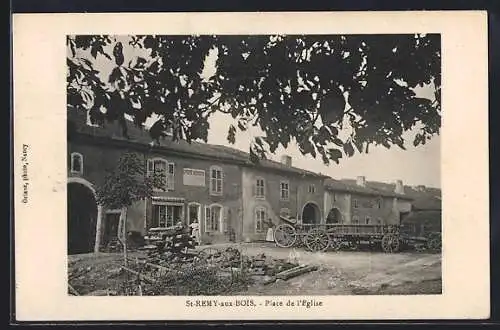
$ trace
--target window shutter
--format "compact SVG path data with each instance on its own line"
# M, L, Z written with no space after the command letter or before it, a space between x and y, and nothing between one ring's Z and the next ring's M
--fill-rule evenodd
M259 210L257 207L254 212L254 230L257 231L258 231L258 227L259 215Z
M222 222L220 226L220 231L223 233L227 232L227 228L228 216L227 211L228 213L228 209L223 207L222 209L221 207L221 222Z
M219 193L222 194L223 194L223 188L224 186L225 174L224 172L221 167L220 172L220 189ZM222 210L221 211L222 213Z
M167 170L168 174L167 173L168 179L168 184L167 188L170 190L174 190L175 184L175 164L173 163L168 163L167 166L168 166Z
M206 206L205 209L205 222L204 220L205 227L205 231L209 231L210 229L210 210L209 206Z
M212 193L213 191L213 169L210 169L209 172L208 180L209 180L208 184L209 188L209 192Z

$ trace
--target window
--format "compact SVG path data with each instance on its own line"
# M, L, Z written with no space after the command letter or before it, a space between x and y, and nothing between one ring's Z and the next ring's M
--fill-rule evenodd
M333 201L336 202L337 200L337 198L336 193L333 193Z
M265 196L265 182L263 178L257 178L255 184L255 196L258 198L264 198Z
M365 224L368 224L366 225L370 224L371 220L370 216L366 216L365 220Z
M284 208L280 209L280 216L287 218L291 217L290 216L290 210L287 208Z
M257 207L255 211L255 231L258 232L262 232L265 230L264 225L264 224L266 221L267 213L265 208L263 207Z
M315 186L316 185L312 184L310 186L309 184L308 191L310 194L315 194L316 191Z
M382 224L382 218L378 217L377 220L377 224L380 224L378 225Z
M79 153L71 153L71 168L70 166L71 173L76 173L83 174L83 156Z
M164 159L158 158L148 160L148 166L147 171L149 175L155 174L161 176L165 184L165 190L174 190L175 174L175 164L167 161ZM160 190L157 187L156 190Z
M218 205L219 204L216 204L206 207L205 212L205 231L208 232L216 232L220 230L220 225L222 213L222 206Z
M359 200L355 199L353 201L353 206L354 208L358 208L358 201Z
M210 169L210 193L213 195L222 195L223 191L223 173L222 168L221 168L217 166L212 166Z
M357 216L353 216L352 221L353 224L359 224L359 217Z
M280 199L285 201L289 200L289 182L287 181L281 181L280 186Z
M183 206L179 205L159 204L153 203L153 212L152 227L169 227L173 226L178 222L183 220Z

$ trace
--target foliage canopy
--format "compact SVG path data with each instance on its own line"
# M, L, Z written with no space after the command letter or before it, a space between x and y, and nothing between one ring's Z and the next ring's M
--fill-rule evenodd
M151 137L158 140L168 129L172 129L174 139L207 140L209 125L208 118L217 111L230 114L234 120L227 133L228 142L234 143L237 131L245 131L252 125L260 127L265 135L256 137L250 148L251 158L256 161L281 146L286 147L294 140L303 154L321 158L327 164L331 161L338 162L343 155L352 156L356 150L367 153L369 145L398 146L404 149L403 133L419 127L413 145L423 144L440 130L441 98L441 71L440 36L432 34L424 35L336 35L184 36L130 36L126 42L111 36L72 36L67 39L68 50L67 99L69 105L86 107L94 123L119 120L122 124L123 132L127 136L125 114L131 115L138 126L153 116L157 119L150 129ZM100 76L95 64L99 57L107 58L114 66L106 80ZM148 55L125 61L125 48L146 50ZM434 89L434 99L417 97L415 87L424 87ZM212 74L205 74L207 58L214 59ZM347 130L347 135L339 134Z

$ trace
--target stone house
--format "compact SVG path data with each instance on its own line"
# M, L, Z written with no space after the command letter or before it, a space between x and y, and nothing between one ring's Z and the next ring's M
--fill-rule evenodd
M298 223L321 223L324 217L323 206L324 183L325 176L292 167L290 156L283 156L281 166L274 166L273 163L267 162L258 167L242 167L242 180L244 207L245 211L243 221L245 227L244 232L249 234L244 240L264 239L266 232L261 229L252 234L252 218L259 218L266 217L272 220L276 226L279 222L280 216L296 219Z
M158 145L152 144L148 132L130 124L128 130L129 139L125 138L117 124L108 124L104 127L87 126L87 115L85 111L68 109L67 165L68 169L68 253L96 252L116 236L121 225L119 210L110 210L96 204L95 187L102 184L106 173L112 170L123 153L135 153L143 160L148 171L159 171L165 175L165 189L154 193L152 198L137 203L127 210L127 230L144 236L149 228L170 226L180 221L187 225L196 220L200 223L202 243L257 240L265 239L267 228L266 221L270 219L276 223L279 214L286 214L307 222L320 222L323 217L324 176L293 167L289 157L285 157L282 163L264 159L257 165L250 162L247 153L228 147L195 142L175 141L167 137Z
M411 211L412 203L412 198L404 193L402 181L398 180L393 191L369 187L364 176L359 176L354 184L330 178L325 180L324 207L324 212L326 215L325 223L364 224L399 224L404 217Z

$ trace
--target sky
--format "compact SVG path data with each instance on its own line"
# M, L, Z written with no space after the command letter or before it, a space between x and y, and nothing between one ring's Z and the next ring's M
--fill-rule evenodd
M352 179L364 175L367 181L377 181L391 183L401 179L404 184L412 186L422 185L440 188L440 136L435 136L425 144L417 147L413 146L413 136L417 133L411 131L404 134L406 151L394 146L390 149L380 146L371 146L368 154L356 154L349 158L341 158L339 164L333 163L325 165L319 156L316 160L309 155L303 156L297 146L292 143L287 149L279 148L274 155L270 154L269 158L279 161L283 155L291 155L293 166L330 176L336 179L348 178ZM216 113L209 120L210 127L208 135L208 143L228 146L248 152L250 144L254 137L263 134L258 127L251 127L245 132L237 132L235 144L230 144L227 140L227 132L230 124L234 124L234 120L228 115L221 113ZM101 56L95 61L95 68L100 71L103 79L107 81L107 76L113 67L113 63ZM146 51L124 46L125 63L137 56L147 57ZM207 59L204 75L210 75L215 69L213 65L217 52L212 52ZM417 96L433 98L432 91L428 88L416 90ZM125 38L119 38L126 42Z

